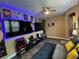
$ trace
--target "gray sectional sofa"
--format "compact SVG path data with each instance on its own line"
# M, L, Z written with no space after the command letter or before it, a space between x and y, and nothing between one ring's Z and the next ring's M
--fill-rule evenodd
M34 59L65 59L67 55L66 49L65 48L63 44L57 43L59 44L46 43L45 44L41 49L40 47L40 50L31 58Z
M52 56L52 59L65 59L67 55L66 49L65 49L64 45L63 45L59 43L55 45L57 46L56 47Z

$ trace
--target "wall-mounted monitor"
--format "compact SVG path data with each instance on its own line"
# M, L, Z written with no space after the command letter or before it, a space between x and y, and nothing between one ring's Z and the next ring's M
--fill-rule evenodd
M33 31L32 29L31 22L26 22L20 21L20 31L21 35L23 33L29 33Z
M12 32L18 32L19 30L19 28L20 26L18 21L11 21L12 28Z
M5 29L6 33L9 33L10 31L10 25L8 20L7 20L3 22L5 23Z
M44 29L43 28L42 24L43 23L35 22L34 26L35 24L35 31L39 31Z

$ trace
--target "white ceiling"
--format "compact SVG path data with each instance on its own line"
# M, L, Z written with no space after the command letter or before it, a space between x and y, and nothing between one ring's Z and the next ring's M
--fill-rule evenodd
M77 4L78 2L78 0L0 0L0 5L1 3L4 7L4 5L12 7L20 10L27 11L31 14L35 16L39 14L42 10L42 6L47 6L51 7L52 10L54 6L55 10L56 8L56 12L51 12L50 15L58 15L63 13L69 9L71 7Z

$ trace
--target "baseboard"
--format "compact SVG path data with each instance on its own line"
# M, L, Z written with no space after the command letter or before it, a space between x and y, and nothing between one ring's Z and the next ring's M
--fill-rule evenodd
M10 59L16 56L16 53L15 53L11 55L7 58L5 59Z
M52 38L64 40L68 40L65 38L59 37L47 36L48 38Z

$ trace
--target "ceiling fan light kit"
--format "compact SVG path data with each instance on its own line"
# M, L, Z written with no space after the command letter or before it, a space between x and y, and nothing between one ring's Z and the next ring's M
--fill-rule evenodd
M46 15L50 13L49 11L45 11L45 13Z

